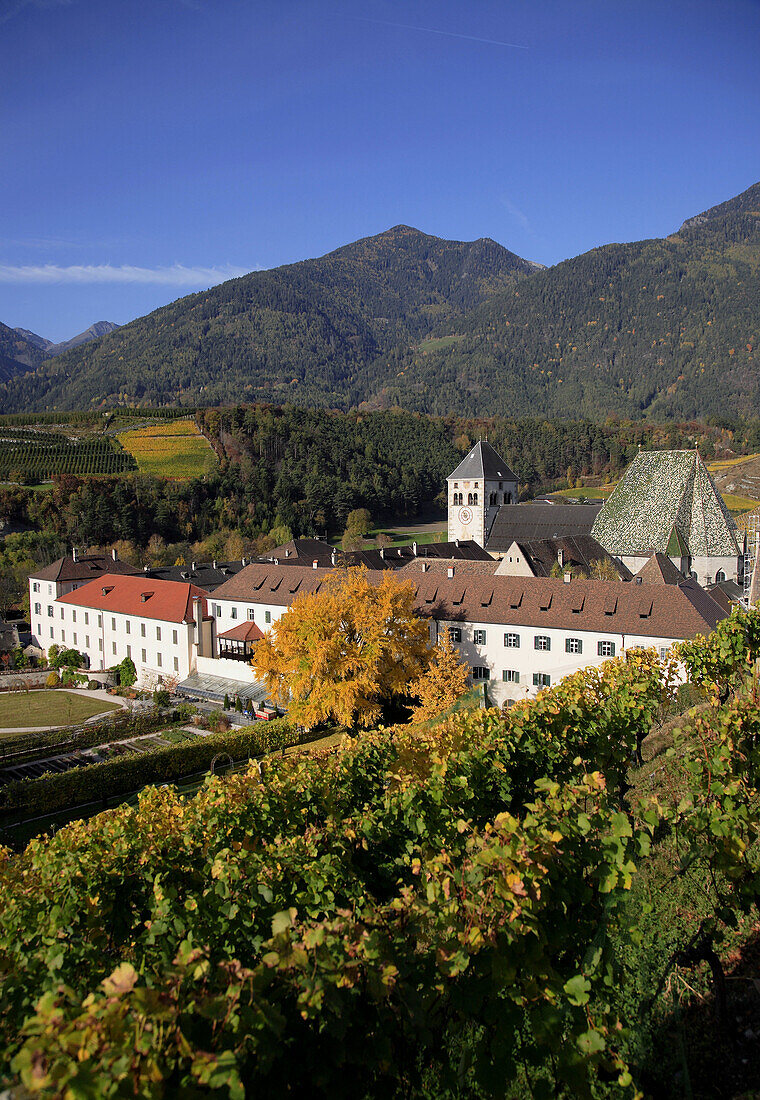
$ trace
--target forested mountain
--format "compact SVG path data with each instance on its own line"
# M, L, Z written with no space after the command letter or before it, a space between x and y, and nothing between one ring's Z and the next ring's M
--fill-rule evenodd
M53 347L53 342L27 329L15 327L14 331L30 343L44 352Z
M0 382L5 382L38 366L45 359L45 352L19 332L5 325L0 322Z
M603 246L546 270L521 259L489 239L468 243L445 241L402 226L346 246L323 257L248 275L174 302L100 339L62 354L33 372L0 383L0 410L79 408L113 402L209 405L264 400L314 406L382 408L400 406L414 411L467 415L602 416L611 413L659 420L760 412L756 351L760 334L760 189L759 183L738 196L688 220L669 238Z
M248 275L181 299L123 327L104 338L58 356L29 379L9 385L0 396L3 410L85 407L105 399L156 403L183 401L210 404L246 399L286 398L304 404L347 406L368 395L355 387L359 372L394 347L415 343L440 323L456 324L466 312L497 291L511 286L537 268L487 238L471 243L445 241L402 225L381 234L355 242L323 257Z
M439 325L437 335L450 338L421 344L387 360L383 376L365 379L375 407L399 404L412 409L439 412L599 416L604 413L682 419L698 416L760 409L757 357L760 323L760 183L740 195L688 220L670 238L604 246L538 273L523 283L491 297L457 326Z

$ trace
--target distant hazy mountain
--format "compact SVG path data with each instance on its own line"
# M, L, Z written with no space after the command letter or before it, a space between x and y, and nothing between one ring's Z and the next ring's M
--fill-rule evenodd
M4 383L17 376L35 369L44 359L45 355L44 351L18 331L0 323L0 382Z
M53 343L45 338L31 331L17 327L13 330L29 343L40 349L44 352L53 347Z
M345 406L367 396L362 377L379 356L425 337L442 320L454 323L487 297L531 276L538 267L487 238L472 242L445 241L402 225L349 245L323 257L250 274L174 302L99 339L57 355L25 382L11 383L0 397L3 408L83 407L124 394L133 400L157 403L184 400L207 404L244 400L289 400L304 404Z
M109 321L98 321L82 332L69 340L54 344L48 342L47 351L48 357L56 356L81 345L90 342L110 333L121 326Z

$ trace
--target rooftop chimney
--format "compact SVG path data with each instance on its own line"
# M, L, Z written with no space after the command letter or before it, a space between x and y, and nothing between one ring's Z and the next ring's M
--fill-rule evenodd
M564 563L564 551L560 546L557 551L557 560L560 567L563 567Z
M455 567L453 566L449 566L447 570L447 574L448 578L453 578L455 574Z
M458 538L456 539L455 540L455 545L458 549L460 545L460 541Z
M331 563L334 567L335 566L337 562L337 552L335 548L334 547L331 553Z
M382 546L379 551L381 559L385 560L385 550Z
M241 564L244 568L246 565L247 560L246 557L242 557L241 562Z
M422 571L426 573L429 569L429 562L423 561L422 564Z
M113 548L111 554L112 552L112 558L115 562L116 561L118 560L116 548Z
M413 541L412 546L414 556L416 557L418 553L418 545L416 541Z
M72 548L72 560L75 562L79 561L78 560L78 549L75 545Z
M202 597L198 596L194 596L192 601L193 603L193 615L195 626L197 653L198 656L206 656L204 643L205 641L203 629L203 608Z
M285 556L286 558L290 556L290 550L291 549L287 548L285 550Z
M571 581L571 573L566 571L563 575L563 577L564 583L569 584Z
M213 560L212 565L213 569L216 570L217 568L217 561L215 560Z
M147 564L143 566L143 570L146 574L148 572L150 567Z
M318 560L316 559L314 559L312 563L312 567L313 569L317 569L318 567Z
M196 563L194 560L191 564L191 569L194 573L196 569Z

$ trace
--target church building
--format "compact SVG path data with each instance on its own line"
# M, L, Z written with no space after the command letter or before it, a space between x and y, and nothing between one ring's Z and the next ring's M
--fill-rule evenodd
M502 458L488 442L480 441L473 447L448 478L448 540L452 542L472 540L482 547L486 547L489 533L501 506L518 502L518 486L516 476Z
M639 453L605 503L595 521L591 533L608 552L635 574L654 553L666 555L683 576L691 576L704 586L729 580L742 583L744 538L739 532L698 450L656 450Z

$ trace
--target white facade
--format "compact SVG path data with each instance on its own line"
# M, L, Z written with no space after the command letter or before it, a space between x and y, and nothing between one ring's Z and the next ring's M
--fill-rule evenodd
M682 557L678 555L666 555L684 577L692 576L703 587L726 580L731 580L741 584L743 579L743 559L734 555L728 556L720 556ZM613 555L634 574L644 567L652 555L642 553Z
M195 624L170 622L127 614L56 603L53 607L54 615L46 622L47 632L43 644L46 649L54 643L60 647L77 649L88 657L90 671L110 668L128 657L134 662L137 675L137 686L154 687L166 679L185 678L195 665Z
M547 626L536 627L521 625L434 620L431 624L431 640L438 641L445 631L449 631L454 647L471 670L472 683L486 682L490 699L496 704L534 696L544 687L554 686L566 676L590 666L597 666L632 649L653 647L663 657L678 638L622 634L611 631L603 633L576 629L570 630Z
M209 613L214 617L216 637L234 627L251 620L264 632L270 629L272 624L288 610L286 606L269 603L258 603L255 592L249 599L217 597L212 593L208 598Z

